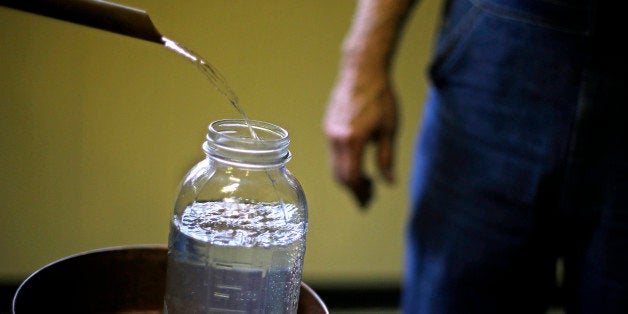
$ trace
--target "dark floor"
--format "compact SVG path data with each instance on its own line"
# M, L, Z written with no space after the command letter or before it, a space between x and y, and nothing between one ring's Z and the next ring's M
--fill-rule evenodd
M332 314L399 314L398 306L399 294L400 292L398 288L390 287L383 287L379 288L369 287L360 288L352 287L327 287L319 285L310 285L325 303ZM13 296L20 283L0 283L0 314L10 314ZM546 314L564 314L565 312L558 307L553 307Z

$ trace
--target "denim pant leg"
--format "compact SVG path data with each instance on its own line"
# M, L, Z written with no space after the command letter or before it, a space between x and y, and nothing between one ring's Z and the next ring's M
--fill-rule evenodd
M628 84L628 68L626 64L627 50L623 48L596 52L588 69L582 97L582 104L573 143L563 203L564 218L563 225L568 227L564 242L565 252L565 274L566 306L569 313L589 313L593 314L628 313L628 95L626 91ZM595 45L597 50L605 45Z
M556 14L570 18L551 24L548 16L535 14L548 12L552 14L567 6L521 13L519 5L533 2L511 0L467 1L452 1L431 71L432 85L426 105L420 140L416 150L410 190L412 216L408 229L403 305L406 313L543 313L548 304L554 280L554 267L565 233L560 224L563 183L574 126L578 115L581 77L586 63L583 34L577 10ZM515 4L512 8L493 2ZM560 1L533 3L555 4Z
M535 194L539 185L550 184L551 180L544 177L544 166L496 150L479 140L470 139L453 132L438 119L439 96L432 92L426 110L423 131L415 166L415 175L411 185L413 195L412 208L414 212L408 231L404 293L404 313L542 313L549 303L554 281L553 274L556 256L556 236L552 228L555 215L553 201L548 198L546 206L534 206L534 200L543 197Z

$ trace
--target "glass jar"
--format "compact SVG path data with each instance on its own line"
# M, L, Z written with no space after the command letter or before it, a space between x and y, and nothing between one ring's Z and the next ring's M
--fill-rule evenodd
M238 120L218 120L209 125L207 139L203 146L206 158L194 166L182 181L176 202L169 235L167 280L165 307L166 313L212 313L216 312L271 313L296 313L300 286L307 228L307 206L304 193L299 183L285 166L292 156L288 150L289 138L287 131L280 127L266 122Z

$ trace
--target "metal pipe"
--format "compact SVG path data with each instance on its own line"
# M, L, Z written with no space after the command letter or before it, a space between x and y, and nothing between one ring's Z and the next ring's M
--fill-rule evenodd
M161 44L163 44L162 36L153 24L146 11L105 1L95 0L0 0L0 5L15 9L87 26L120 34Z

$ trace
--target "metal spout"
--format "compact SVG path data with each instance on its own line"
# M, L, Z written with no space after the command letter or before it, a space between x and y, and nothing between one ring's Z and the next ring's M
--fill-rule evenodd
M124 35L157 43L163 44L162 36L153 24L148 15L145 11L105 1L95 0L0 0L0 5L15 9L83 25Z

